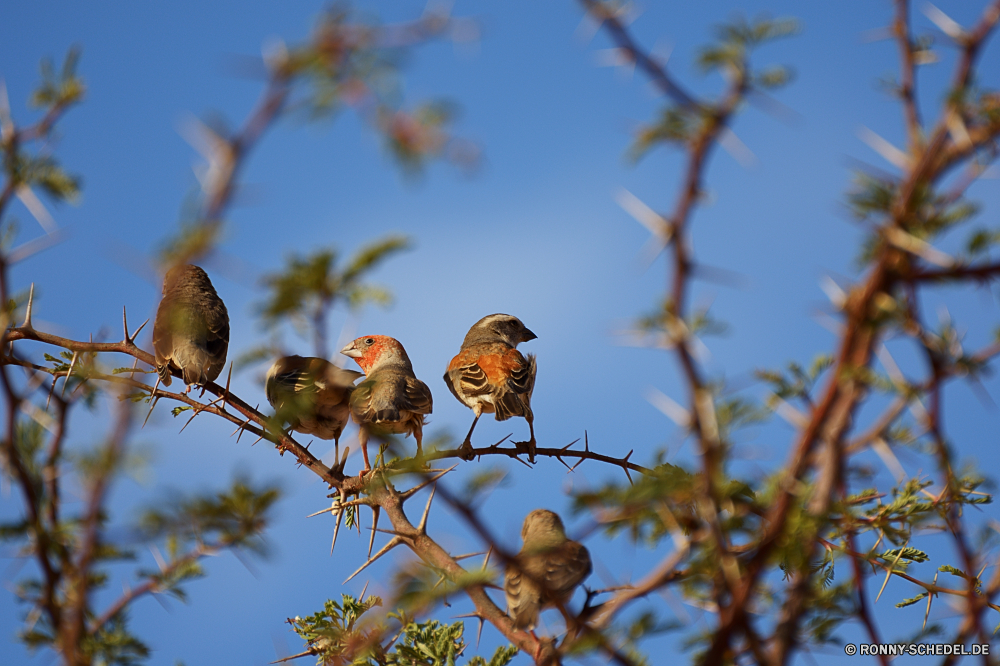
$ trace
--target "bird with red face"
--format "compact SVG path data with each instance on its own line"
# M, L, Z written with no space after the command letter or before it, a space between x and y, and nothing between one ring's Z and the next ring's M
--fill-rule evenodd
M353 420L359 425L359 442L363 453L366 471L371 469L367 449L367 443L371 435L396 434L406 433L416 439L418 457L422 452L422 431L426 415L432 413L432 395L426 384L416 378L410 361L402 345L392 337L377 335L358 337L342 349L340 353L355 359L367 377L353 389L350 400L350 409Z
M475 418L462 446L465 451L472 451L471 436L482 413L493 413L498 422L516 416L524 417L530 428L529 457L533 462L536 444L533 429L533 414L530 403L536 375L536 362L534 354L522 355L516 348L519 343L534 340L537 336L516 317L504 314L493 314L481 319L470 329L463 342L459 354L452 359L444 376L445 383L458 400L473 410Z
M271 367L266 378L266 397L276 412L276 417L288 424L292 430L325 440L334 439L339 446L339 438L350 417L349 399L354 387L352 383L364 375L358 372L340 368L322 358L293 355L279 358Z

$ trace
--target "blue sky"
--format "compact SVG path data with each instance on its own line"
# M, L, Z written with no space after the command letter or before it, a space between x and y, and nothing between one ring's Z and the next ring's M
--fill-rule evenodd
M318 125L287 118L267 135L245 169L240 204L230 210L220 253L205 265L232 315L232 356L265 339L252 316L259 276L280 266L284 255L334 245L346 254L387 232L411 235L416 248L391 260L374 277L396 293L393 308L364 310L354 330L398 337L436 398L430 430L464 434L472 414L450 396L440 378L470 325L489 312L515 313L539 336L522 348L538 354L540 368L534 398L537 438L545 445L563 445L587 432L593 449L646 462L664 446L673 460L691 459L674 426L643 397L651 386L684 403L674 358L663 352L623 346L616 333L657 304L667 279L663 258L646 270L638 255L649 234L614 202L623 187L656 209L670 210L681 172L677 154L660 150L633 166L624 157L634 129L657 112L660 103L641 74L597 65L605 36L586 39L578 6L571 2L456 2L454 12L478 20L483 38L471 47L436 42L414 50L403 71L406 100L451 99L462 110L455 132L480 144L485 161L472 177L445 165L432 165L418 181L402 177L374 133L349 111ZM0 69L18 121L34 118L24 103L38 79L38 61L80 44L87 99L61 122L56 154L67 169L84 177L81 201L52 209L68 239L14 268L15 286L37 283L36 326L81 339L103 329L116 336L123 304L136 322L154 313L160 288L143 268L175 229L183 203L197 185L191 168L198 156L177 130L193 115L242 122L260 93L262 82L242 75L238 63L278 36L293 44L307 35L320 3L181 2L106 5L102 8L67 2L7 3L0 26ZM694 217L694 245L702 262L740 275L736 286L699 283L692 298L731 326L728 336L706 339L708 374L744 387L754 372L829 351L835 339L816 315L829 310L819 280L852 278L861 229L849 219L844 196L857 161L893 169L857 137L862 125L902 147L901 110L877 85L880 78L897 71L895 43L870 38L891 19L889 2L799 3L779 2L648 3L632 27L641 43L667 53L675 76L698 92L717 91L721 81L696 73L692 58L715 24L737 13L798 17L802 34L762 49L756 62L792 65L797 79L775 97L790 111L779 119L752 107L736 121L735 132L756 156L750 168L718 150L708 173L709 202ZM386 590L384 565L342 587L339 583L363 561L362 539L348 539L328 556L332 520L302 518L327 503L322 485L267 447L236 443L227 424L201 417L183 433L163 408L134 440L153 456L143 476L116 485L113 506L122 521L170 489L205 490L220 486L237 470L281 483L286 493L269 536L274 555L247 568L229 554L208 563L209 578L189 585L189 605L143 599L132 612L135 631L155 649L150 664L265 663L299 650L284 618L313 612L341 591ZM556 461L543 461L533 470L509 464L509 484L488 500L496 531L515 549L522 518L531 509L542 505L568 515L565 489L606 479L612 472L588 462L571 478ZM983 406L966 386L957 383L946 394L946 419L962 457L992 470L997 464L998 411ZM998 312L989 291L942 292L926 301L929 313L945 302L973 349L990 340ZM780 422L741 435L741 471L758 477L782 462L792 431ZM596 572L621 581L642 574L658 555L594 537L588 543L598 563ZM22 609L6 602L0 606L0 662L47 664L49 655L29 659L12 640ZM921 99L929 116L951 71L953 52L945 45L940 63L921 70ZM443 509L430 522L445 545L467 553L477 545ZM361 8L390 22L419 16L422 2L359 2ZM885 636L898 636L920 619L883 601L878 618ZM997 181L986 179L969 191L985 208L977 225L990 225L1000 204ZM477 428L477 443L527 435L525 423L484 421ZM236 392L252 403L264 400L257 367L233 379ZM85 446L101 433L101 415L81 417L73 442ZM948 3L941 8L964 25L976 19L980 3ZM995 44L983 60L981 79L995 85L1000 69ZM39 232L27 211L15 209L25 240ZM901 343L892 347L914 374L923 370ZM17 515L17 495L0 498L0 515ZM894 602L913 593L895 581L886 593ZM287 333L286 345L307 354L309 342ZM17 578L18 563L6 559L4 582ZM917 29L942 36L915 10ZM340 331L347 313L335 312L330 330ZM902 460L910 474L920 471L917 457ZM484 646L495 645L497 634L485 629ZM680 650L672 636L661 643L669 650ZM986 384L996 399L1000 381Z

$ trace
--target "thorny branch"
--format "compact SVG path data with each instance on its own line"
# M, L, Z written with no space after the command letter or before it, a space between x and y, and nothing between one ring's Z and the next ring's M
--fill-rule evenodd
M799 623L808 602L810 571L794 570L773 637L759 636L748 615L801 490L812 476L815 485L807 502L809 513L818 518L829 513L835 492L844 493L844 460L882 435L900 416L911 401L900 397L869 430L847 443L855 412L868 388L856 375L870 365L873 351L882 339L875 317L878 299L902 284L916 285L947 280L985 281L1000 275L1000 266L992 263L929 268L892 243L883 243L862 282L850 293L843 307L846 320L836 360L820 400L814 402L790 454L784 480L754 544L733 546L720 524L724 459L711 391L691 351L692 335L684 323L694 262L690 246L690 227L710 155L749 91L749 82L739 70L718 102L698 103L674 81L665 68L641 50L615 12L596 0L580 0L586 10L601 22L614 41L678 105L699 110L705 120L688 143L685 177L669 222L673 231L668 331L690 393L691 432L699 443L704 471L696 502L705 532L692 535L634 586L619 590L584 622L565 614L571 630L594 639L616 662L632 663L599 632L630 602L687 576L681 566L692 543L711 539L722 561L713 591L719 618L703 663L720 663L733 653L733 635L743 634L747 651L760 663L785 664L796 645ZM426 533L429 502L419 525L413 526L402 508L414 489L400 494L382 474L383 483L344 475L342 463L329 468L285 433L275 429L267 416L214 382L205 389L219 399L206 404L184 394L155 389L134 378L89 370L81 381L97 380L143 393L150 401L165 398L225 419L287 451L342 495L359 495L357 502L385 512L393 526L392 539L363 568L397 545L405 545L426 563L457 581L468 571ZM77 635L97 630L138 596L157 591L152 579L122 596L88 628L83 615L86 582L73 581L82 592L63 619L53 597L61 580L50 558L64 556L57 546L46 543L42 520L58 521L58 506L40 504L14 446L14 415L26 400L9 376L8 366L21 366L34 375L45 373L67 383L74 370L59 371L29 362L14 352L14 341L35 341L83 354L120 352L152 367L152 356L137 347L126 329L122 342L77 342L35 330L28 319L20 328L6 325L0 357L0 384L10 410L3 452L19 483L38 539L37 554L44 578L43 606L54 627L69 621ZM998 138L1000 125L981 125L968 129L968 141L955 140L951 127L961 112L952 100L925 143L916 98L914 43L908 26L908 4L899 0L894 27L902 56L903 75L901 88L912 162L900 181L891 213L880 231L906 230L916 215L916 193L940 180L950 169ZM218 224L231 200L237 175L244 159L287 104L291 74L279 66L272 69L266 91L241 130L224 140L221 168L208 189L201 216L207 224ZM965 589L945 588L907 575L877 557L857 551L849 531L846 546L827 541L817 527L805 536L806 564L819 547L840 551L851 558L862 620L873 642L879 638L866 603L862 562L919 585L931 594L950 594L966 599L965 619L955 639L960 642L973 635L988 640L980 617L1000 589L1000 569L981 595L970 578ZM936 501L949 508L946 523L969 572L979 564L968 546L954 504L945 504L957 490L940 418L943 381L961 371L917 336L926 349L932 377L916 391L931 396L927 427L935 444L944 487ZM515 628L481 583L464 588L481 619L494 625L508 640L541 663L557 662L572 641L569 636L561 647ZM1000 17L1000 0L990 5L977 27L961 36L962 57L952 86L957 93L967 90L980 49ZM77 571L86 572L98 543L99 514L107 489L107 476L98 476L88 490L83 546ZM57 418L46 460L45 480L51 497L58 498L58 474L54 468L65 435L67 401L54 394ZM651 471L628 460L568 448L538 448L537 455L595 460L647 475ZM453 506L506 563L509 559L471 508L451 499ZM473 449L472 456L503 455L519 459L523 447L498 446ZM120 419L108 445L122 447L129 419ZM9 301L5 261L0 257L0 302ZM457 449L428 453L426 460L467 457ZM39 125L45 134L62 110L54 109ZM0 215L14 192L9 186L0 195ZM988 348L978 355L983 362L997 354L1000 348ZM435 31L441 24L432 22L410 29ZM404 29L399 38L414 37Z
M733 592L732 601L720 609L719 624L705 658L707 663L715 663L728 648L732 631L742 620L768 559L785 527L796 489L810 470L810 460L820 460L813 468L819 483L813 491L810 512L817 517L825 514L832 498L832 490L839 482L843 461L843 438L851 424L852 416L866 389L854 378L857 371L869 365L873 349L879 338L877 327L870 322L878 308L874 305L879 295L890 293L897 282L905 277L905 268L909 262L897 250L885 246L875 259L864 283L851 292L844 307L846 318L836 362L822 399L814 409L789 458L785 485L768 515L767 526L754 556L747 565L741 584ZM949 115L956 112L950 101L926 148L902 179L886 229L905 228L915 213L913 197L916 190L934 183L953 162L949 161L947 141ZM1000 2L994 2L986 10L978 26L964 37L963 52L952 87L955 92L966 90L980 48L1000 17ZM793 627L801 616L800 609L805 600L805 586L796 586L786 601L786 616L791 624L785 641L775 646L775 663L784 664L794 639ZM982 137L982 144L994 140L1000 132L1000 126ZM826 449L820 457L812 458L815 445L821 441ZM812 552L816 547L818 536L814 531L805 552Z
M779 538L784 531L797 491L811 475L815 483L808 505L809 513L818 518L826 514L836 489L841 486L845 453L843 440L853 424L853 414L868 388L856 375L868 366L881 334L873 321L878 311L875 304L899 284L954 280L987 281L1000 272L993 264L931 268L921 266L887 242L875 258L864 282L851 292L843 307L846 319L835 363L821 400L810 406L808 421L790 455L781 492L767 514L761 537L737 575L723 577L729 588L715 586L720 620L703 660L709 664L720 663L729 652L732 632L742 630L750 643L746 613ZM684 326L684 306L692 264L685 231L698 196L708 155L748 88L738 74L729 77L729 89L715 105L698 104L674 82L663 66L643 54L618 17L618 10L595 0L580 0L586 9L601 23L617 46L680 106L702 108L708 117L685 146L687 162L681 195L671 216L664 216L671 230L673 278L669 290L667 329L691 397L689 430L700 443L708 496L715 502L699 502L699 514L715 533L724 572L733 561L721 533L717 531L719 508L714 482L722 478L711 399L688 347L689 335ZM901 47L903 76L900 89L910 141L911 167L901 180L884 234L907 228L918 211L915 193L943 178L950 169L981 149L995 157L994 142L1000 133L1000 124L989 120L967 128L964 137L954 137L954 124L964 122L958 105L972 77L976 57L1000 16L1000 1L990 4L976 28L959 36L962 55L954 78L952 98L925 145L916 95L916 46L910 33L907 1L897 1L894 33ZM811 573L795 571L766 661L784 665L795 643ZM900 397L868 432L854 441L851 451L865 447L892 425L911 401ZM963 372L958 367L938 365L924 390L938 397L944 378ZM953 519L949 523L968 571L975 565ZM986 600L973 594L971 581L968 594L970 613L981 611ZM805 553L814 553L819 535L815 529L806 540ZM989 348L978 355L986 361L996 353ZM977 620L969 631L980 632Z

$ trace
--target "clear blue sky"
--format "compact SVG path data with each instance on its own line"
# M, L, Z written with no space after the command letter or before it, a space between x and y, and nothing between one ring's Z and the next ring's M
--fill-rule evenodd
M648 233L614 202L623 187L660 211L671 208L680 172L676 153L658 151L634 167L623 158L633 130L660 108L643 75L595 65L606 38L580 38L581 10L574 2L456 2L455 14L478 19L483 37L473 49L437 43L414 50L404 70L406 99L416 102L443 97L457 102L462 114L455 130L483 147L484 166L473 178L436 164L417 182L402 177L371 131L350 112L313 126L289 118L267 135L244 172L245 195L230 212L220 254L206 266L232 317L232 355L264 340L251 315L260 274L278 268L285 254L334 245L346 253L387 232L408 233L417 247L387 263L374 277L396 293L393 308L365 310L356 330L399 338L436 399L430 434L444 428L461 437L472 415L447 392L440 378L470 324L490 312L515 313L539 336L522 349L538 353L540 368L534 398L537 436L543 445L564 445L588 431L592 448L644 462L665 446L674 461L691 459L674 425L643 398L649 386L685 402L673 358L664 352L625 347L614 334L657 303L666 281L663 260L646 270L637 258ZM190 168L198 156L177 131L191 114L241 122L261 91L260 81L238 75L237 63L277 36L293 43L307 35L321 2L178 2L104 5L44 1L6 3L0 23L0 67L17 120L34 118L24 103L38 79L38 62L80 44L87 99L61 122L57 153L64 166L84 177L81 202L52 210L69 238L14 269L15 285L37 284L36 326L82 339L103 329L118 335L122 304L137 322L154 313L160 287L139 270L175 229L184 202L197 184ZM861 230L850 219L843 202L857 159L889 171L893 168L857 138L862 125L902 147L901 109L879 89L878 79L897 70L895 43L868 38L891 20L889 2L650 3L632 27L643 44L671 51L670 66L678 78L699 92L717 90L720 80L697 75L692 58L715 24L736 13L799 17L803 33L761 50L757 62L793 65L797 80L776 96L791 112L781 120L751 107L734 128L757 159L749 169L719 150L708 173L709 203L694 216L694 244L702 261L742 275L737 288L699 283L694 297L732 327L727 337L706 339L708 372L746 387L753 371L828 352L835 338L815 316L829 309L819 283L823 275L852 276ZM327 504L325 487L267 446L229 439L230 425L200 417L183 434L163 407L136 439L153 457L146 474L115 487L113 507L120 521L171 489L206 490L224 484L236 469L280 482L286 492L269 538L274 555L247 568L230 554L208 562L209 578L189 585L189 605L143 599L132 610L133 628L154 649L151 664L263 664L301 649L284 618L313 612L343 591L387 591L384 565L342 587L340 582L364 560L362 540L348 535L330 558L331 519L303 517ZM542 460L535 470L508 464L510 483L488 501L496 531L516 550L522 516L542 505L568 515L567 487L598 483L611 472L588 462L571 478L557 461ZM1000 418L961 384L948 392L946 419L962 457L994 470L1000 462L995 444ZM593 587L642 575L658 554L594 537L588 543L597 561ZM744 474L758 477L782 462L792 431L780 423L741 435ZM998 318L990 292L948 296L948 307L974 349L989 340ZM8 593L0 607L0 663L48 664L50 654L29 660L12 638L22 612ZM921 612L891 607L912 589L893 581L877 617L887 638L909 633ZM922 70L921 98L929 114L939 100L954 54L944 46L943 62ZM430 522L446 547L468 553L476 544L443 509ZM390 21L415 18L422 2L360 2L360 7ZM477 442L527 435L524 421L484 421L477 428ZM996 180L979 182L970 192L985 208L979 226L995 222L1000 196ZM235 391L252 403L264 399L257 368L234 379ZM981 3L949 2L941 8L964 25L976 19ZM100 436L100 422L80 415L73 442L82 446ZM1000 67L995 44L983 60L982 80L996 86ZM40 232L26 211L15 209L25 240ZM3 583L19 578L20 564L4 552ZM0 516L20 512L19 497L4 492ZM288 334L285 343L306 354L310 343ZM919 31L933 31L928 19L914 12ZM486 628L483 650L496 644L497 633ZM347 314L336 312L330 330L339 331ZM914 474L922 462L914 456L902 462ZM124 572L117 572L110 591L118 592ZM673 636L661 645L679 651ZM1000 397L1000 381L986 387Z

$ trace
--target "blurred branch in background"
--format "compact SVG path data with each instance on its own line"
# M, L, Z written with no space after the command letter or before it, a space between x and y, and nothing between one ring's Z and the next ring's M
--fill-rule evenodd
M282 116L303 108L311 119L327 118L343 108L354 108L383 137L390 152L407 172L418 172L429 159L442 158L466 168L476 165L479 151L470 142L457 139L448 134L447 126L455 114L452 106L444 102L432 102L409 111L400 107L398 77L399 61L404 50L437 38L468 39L469 34L478 34L471 19L454 18L446 11L429 8L420 19L407 23L387 26L367 21L340 5L322 13L310 40L300 46L273 45L263 58L268 73L265 88L256 106L239 129L233 131L199 122L188 132L206 163L198 172L203 196L192 219L182 221L179 235L165 245L164 264L169 265L194 262L209 253L217 241L226 212L238 187L239 172L261 138Z

